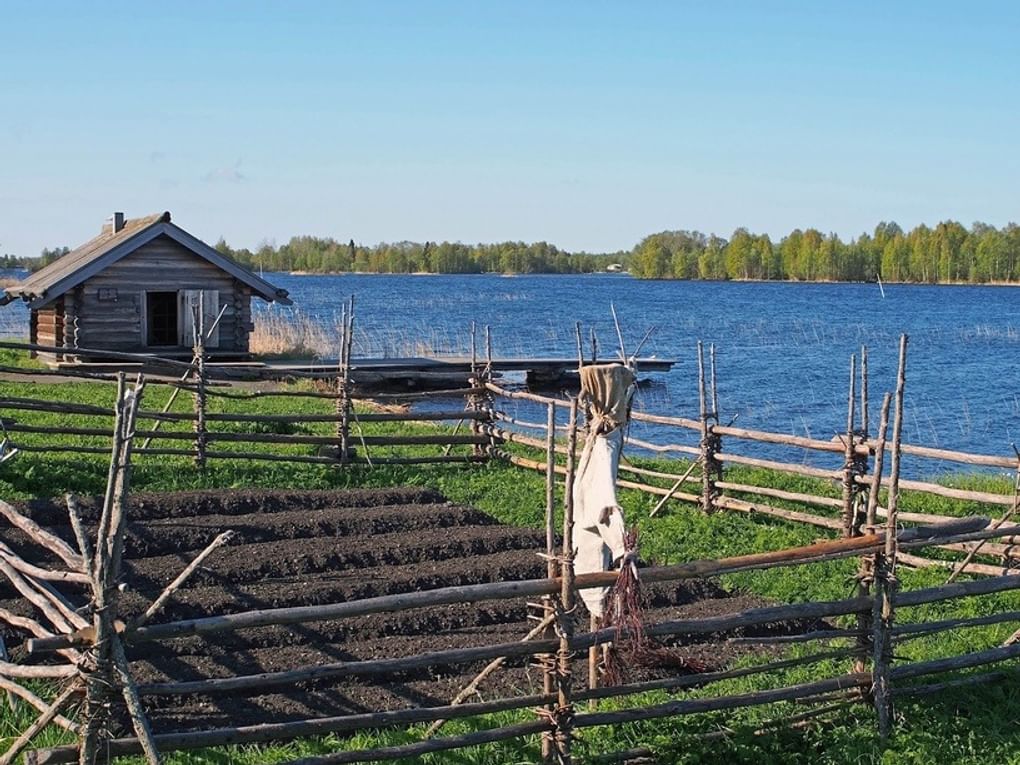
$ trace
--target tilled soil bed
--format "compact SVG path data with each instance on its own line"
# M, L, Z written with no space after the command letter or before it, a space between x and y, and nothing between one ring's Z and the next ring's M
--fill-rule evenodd
M477 509L455 505L431 490L409 488L347 491L220 491L133 495L128 529L122 610L128 618L138 614L221 530L235 530L235 541L214 553L167 606L157 622L287 606L307 606L455 585L544 577L545 564L537 555L544 547L544 532L504 526ZM522 599L436 607L297 626L250 629L139 645L128 652L139 684L221 678L347 661L405 657L426 652L518 641L533 627ZM271 722L448 703L484 663L434 666L373 678L348 676L257 691L224 692L212 695L146 696L145 702L156 732ZM722 615L766 604L761 598L727 593L712 581L691 580L645 588L646 621ZM725 637L796 633L819 625L787 622L736 632L674 640L664 664L631 669L643 679L724 667L750 647L725 643ZM480 689L484 697L541 692L541 674L525 659L511 660ZM22 505L21 510L74 545L62 503L36 501ZM20 532L7 528L2 541L34 562L59 568L59 561L43 556ZM31 607L6 585L0 587L0 607L30 615ZM97 523L98 502L84 502L83 517L87 524ZM75 603L84 602L84 592L62 584L60 589ZM586 630L588 614L578 613L578 631ZM16 645L24 636L5 633L7 645Z

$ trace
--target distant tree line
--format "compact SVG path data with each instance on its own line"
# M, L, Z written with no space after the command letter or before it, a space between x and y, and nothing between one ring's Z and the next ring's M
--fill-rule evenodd
M394 273L460 273L464 274L494 272L511 273L587 273L605 270L608 265L622 260L627 253L607 254L569 253L547 243L504 242L495 244L427 243L408 242L384 243L372 246L356 245L352 240L345 244L331 238L297 236L277 248L266 243L254 251L231 248L222 238L215 246L219 252L250 268L274 271L302 271L320 273L355 272Z
M741 227L728 240L694 231L668 231L648 236L637 245L627 263L630 272L638 277L653 279L715 279L830 281L874 281L879 277L887 281L927 283L952 282L1020 282L1020 226L1011 223L1001 229L979 222L968 229L956 221L945 221L932 228L922 224L905 233L896 223L880 223L871 235L866 233L845 243L837 234L824 234L816 229L796 230L775 243L766 234L754 234Z
M1013 222L1000 229L984 223L974 223L969 229L954 221L943 222L932 228L922 224L905 233L895 222L881 222L873 231L845 242L835 233L825 234L816 229L796 230L774 243L769 236L739 228L727 239L694 231L665 231L645 237L632 251L598 254L565 251L545 242L480 244L398 242L366 246L329 238L298 235L279 247L266 243L254 250L233 248L222 238L215 246L220 253L253 270L323 273L358 272L391 273L586 273L604 271L617 262L638 278L655 279L847 281L938 282L1020 282L1020 227ZM67 253L68 247L45 249L39 258L5 258L3 262L36 270Z

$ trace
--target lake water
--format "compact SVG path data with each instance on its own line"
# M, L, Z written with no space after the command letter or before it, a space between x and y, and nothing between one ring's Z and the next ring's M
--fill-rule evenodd
M656 383L640 390L636 406L647 411L697 416L697 340L717 347L721 419L743 426L829 439L845 427L849 356L863 344L869 347L872 431L876 427L881 396L894 388L898 335L910 335L904 439L912 443L986 453L1011 454L1010 442L1020 439L1020 291L1006 287L885 285L885 298L875 284L644 282L623 275L446 276L265 274L267 279L291 293L293 309L256 302L256 315L297 313L335 327L343 301L355 294L357 325L355 355L396 355L468 352L470 321L491 327L496 356L576 356L574 322L596 327L602 358L614 353L617 345L609 307L614 303L630 350L651 326L655 328L642 353L680 361L669 374L647 375ZM26 334L24 307L14 303L0 311L0 324L7 334Z
M273 312L292 310L335 325L342 301L356 295L358 355L403 355L409 352L468 352L470 321L491 327L496 356L576 355L574 323L595 327L604 358L618 347L609 306L615 305L630 350L651 326L655 328L641 354L679 360L671 373L647 376L658 383L639 392L637 408L694 417L698 412L696 341L717 345L721 421L745 426L828 439L845 427L849 356L867 344L869 351L872 431L876 428L882 393L894 389L899 334L909 334L904 440L911 443L1004 455L1013 454L1009 443L1020 438L1020 293L1009 287L885 285L885 297L876 284L831 284L640 281L624 275L444 276L363 275L313 276L274 274L266 278L289 290L296 308L268 307Z

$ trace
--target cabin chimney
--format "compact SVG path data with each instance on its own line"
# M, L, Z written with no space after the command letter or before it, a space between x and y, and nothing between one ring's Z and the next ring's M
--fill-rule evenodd
M114 212L111 217L111 227L112 233L116 234L124 228L125 220L124 212Z

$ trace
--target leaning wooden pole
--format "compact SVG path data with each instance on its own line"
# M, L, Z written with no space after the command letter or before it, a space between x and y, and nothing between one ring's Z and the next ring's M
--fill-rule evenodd
M121 563L126 529L127 499L131 476L131 455L136 419L144 387L141 377L132 391L126 391L122 376L119 381L115 413L114 442L108 485L99 525L93 561L87 568L92 577L94 611L93 622L94 640L85 669L86 688L85 721L79 752L79 762L83 765L93 765L101 750L100 740L108 712L110 691L117 687L123 694L132 723L150 765L158 765L161 761L139 698L115 624ZM83 537L78 540L84 557L91 553ZM76 513L74 503L68 502L73 525Z
M842 482L842 515L843 527L842 532L844 537L850 537L855 536L855 504L857 492L856 469L855 435L854 430L856 394L856 356L851 355L850 360L849 388L847 414L847 422L844 439L844 462Z
M896 569L896 559L898 548L896 537L902 431L906 364L907 336L903 335L900 340L899 356L891 455L885 542L882 554L876 557L875 576L874 637L873 655L874 699L880 737L884 740L890 736L893 716L893 696L891 686L891 631L894 625L894 599L897 588Z
M703 344L698 340L697 347L700 429L701 433L699 461L702 469L702 485L701 508L706 514L713 512L718 491L715 485L719 464L715 456L719 450L719 439L712 431L710 419L715 419L715 414L709 412L708 395L706 388L706 375Z
M195 436L195 465L202 470L206 465L206 452L208 442L206 428L207 397L206 392L207 374L206 365L204 292L200 292L199 297L198 311L194 317L194 344L193 348L195 389L194 394L194 409L195 419L193 425Z
M882 403L874 466L871 483L868 491L865 522L863 533L870 535L878 532L877 515L884 463L885 448L888 434L888 426L891 395L886 392ZM880 556L876 554L870 555L861 555L857 579L857 596L866 597L870 595L875 579L876 565ZM873 630L872 609L858 613L858 646L862 653L867 650L873 648ZM865 672L864 659L858 659L853 667L855 672Z
M866 442L869 436L869 393L868 386L869 382L868 369L868 349L866 345L862 345L861 350L861 360L860 381L861 385L860 400L860 429L862 438Z
M557 658L557 707L553 715L555 748L557 762L561 765L569 765L572 761L572 724L574 713L572 694L572 652L570 643L573 636L573 624L575 601L573 554L574 499L573 494L575 475L575 454L577 442L578 399L573 397L570 404L568 438L567 467L565 486L562 553L561 558L561 585L557 632L561 638Z
M103 541L109 537L115 488L122 465L123 421L125 414L125 379L123 373L119 373L111 460L106 492L98 526L95 559L92 568L94 578L92 584L94 603L94 647L89 658L85 683L86 691L83 712L85 723L82 731L79 755L80 765L93 765L97 757L99 736L103 725L109 679L102 674L109 664L109 635L111 628L109 621L102 616L110 611L109 599L114 595L101 584L108 568L108 559L105 554L106 546Z
M546 494L545 501L545 521L546 543L545 553L547 577L551 579L560 576L555 557L555 490L557 477L556 468L556 405L550 402L547 410L546 466L545 483ZM556 691L555 672L555 658L551 653L540 656L543 673L543 694L550 696ZM542 736L542 754L543 762L551 762L556 748L552 732L545 732ZM551 594L543 597L544 615L547 619L555 615L555 608ZM546 629L544 637L550 640L553 636L553 626L551 622ZM550 716L554 713L555 708L551 704L547 709Z

